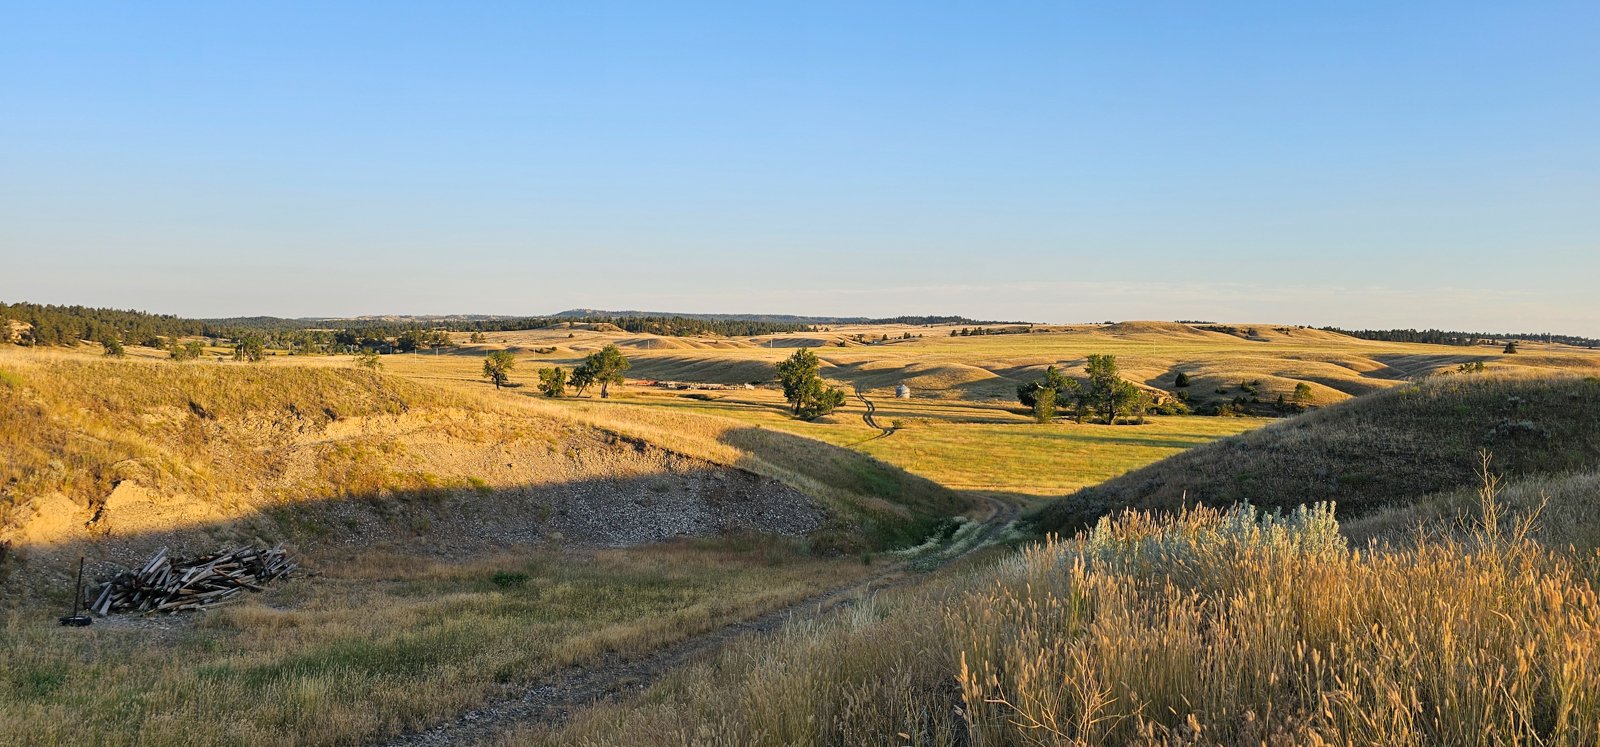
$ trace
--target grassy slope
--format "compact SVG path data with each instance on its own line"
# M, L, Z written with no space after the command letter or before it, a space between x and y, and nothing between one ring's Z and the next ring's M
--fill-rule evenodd
M1479 375L1439 377L1329 408L1200 447L1041 507L1032 518L1043 531L1071 532L1121 508L1174 509L1186 502L1222 506L1244 501L1267 507L1287 507L1317 501L1337 501L1341 517L1353 517L1472 482L1478 450L1490 450L1497 470L1513 476L1585 468L1600 462L1600 379L1568 376L1506 377Z
M1505 483L1498 499L1509 523L1529 517L1537 517L1534 536L1547 546L1571 549L1577 557L1593 556L1600 547L1600 464L1588 469L1562 473L1528 475ZM1420 530L1425 537L1451 533L1477 520L1482 500L1480 488L1462 488L1424 496L1417 500L1387 507L1345 523L1344 530L1354 543L1363 544L1373 540L1397 544L1413 543Z

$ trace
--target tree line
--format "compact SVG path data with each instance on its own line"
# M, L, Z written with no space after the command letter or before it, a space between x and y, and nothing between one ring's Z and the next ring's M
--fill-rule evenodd
M1362 339L1391 342L1422 343L1461 346L1496 345L1506 341L1557 343L1590 348L1600 347L1600 339L1547 333L1525 333L1505 334L1449 331L1436 329L1351 330L1328 326L1319 329Z
M503 332L600 323L612 324L628 332L673 336L751 336L815 330L812 324L726 319L696 319L684 317L525 317L501 319L463 319L426 321L291 319L272 317L244 317L217 319L195 319L140 311L81 306L22 303L0 303L0 324L13 320L23 325L22 331L13 337L7 324L1 341L27 345L62 346L113 339L120 343L162 348L173 337L199 337L236 342L248 336L260 339L266 347L309 353L346 353L365 347L404 352L433 347L446 332Z

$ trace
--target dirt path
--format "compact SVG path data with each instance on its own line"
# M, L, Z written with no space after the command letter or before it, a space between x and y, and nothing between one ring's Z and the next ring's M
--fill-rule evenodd
M674 668L707 658L738 638L775 631L791 620L815 618L851 603L868 593L897 587L913 582L923 574L907 572L904 564L896 563L862 580L834 588L782 608L695 636L631 660L612 653L584 666L569 667L530 685L518 695L490 702L437 726L383 743L392 747L429 747L486 742L512 727L531 724L560 725L576 712L598 702L617 700L642 692ZM1015 504L986 497L992 509L981 538L970 549L940 562L944 566L981 548L1017 519L1021 509Z
M895 428L886 428L878 424L875 419L876 405L863 394L858 387L855 391L855 396L865 405L866 410L862 417L867 426L880 430L879 435L866 440L874 440L887 437L894 433Z

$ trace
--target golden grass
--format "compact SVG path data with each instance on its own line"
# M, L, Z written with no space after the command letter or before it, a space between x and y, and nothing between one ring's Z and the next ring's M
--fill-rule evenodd
M796 601L868 570L855 560L822 561L769 541L691 542L575 557L535 551L457 563L372 552L317 564L326 575L281 583L259 597L203 615L195 626L180 617L166 630L103 621L86 629L63 629L35 615L10 614L0 633L0 744L205 745L326 745L364 742L445 719L491 696L565 666L591 661L608 652L632 655Z
M385 380L368 371L263 365L107 361L12 351L0 356L0 456L0 485L5 489L0 504L0 528L5 528L7 510L28 497L58 493L93 512L119 480L134 479L153 489L215 497L260 481L271 465L274 449L284 447L297 434L324 428L335 419L392 416L416 410L443 408L459 402L459 397L401 380Z
M1111 426L1058 422L1047 425L933 424L911 426L897 431L893 437L862 443L862 451L953 488L1007 494L1031 499L1059 495L1104 481L1188 449L1259 427L1267 421L1257 418L1217 418L1186 416L1153 418L1142 426Z
M971 574L888 599L871 600L827 623L796 626L770 642L751 642L658 685L635 704L598 707L556 730L529 729L506 737L502 744L771 745L1093 745L1372 744L1395 745L1600 745L1600 604L1595 585L1596 562L1548 550L1519 531L1484 522L1468 535L1434 539L1403 550L1349 549L1326 508L1274 519L1243 507L1226 513L1205 508L1174 516L1129 515L1070 541L1047 540Z

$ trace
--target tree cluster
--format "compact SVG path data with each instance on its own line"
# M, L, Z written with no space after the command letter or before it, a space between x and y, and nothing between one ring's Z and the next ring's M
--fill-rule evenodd
M1121 378L1115 357L1111 355L1090 355L1084 370L1086 378L1081 381L1063 374L1053 366L1047 368L1042 378L1019 386L1017 392L1019 402L1029 408L1036 421L1049 422L1060 408L1068 409L1079 424L1091 417L1096 417L1107 424L1115 424L1120 417L1136 417L1141 423L1154 402L1146 391Z
M958 330L953 329L950 333L951 337L966 336L976 336L1010 334L1025 334L1032 331L1032 326L1019 326L1015 327L964 327Z

